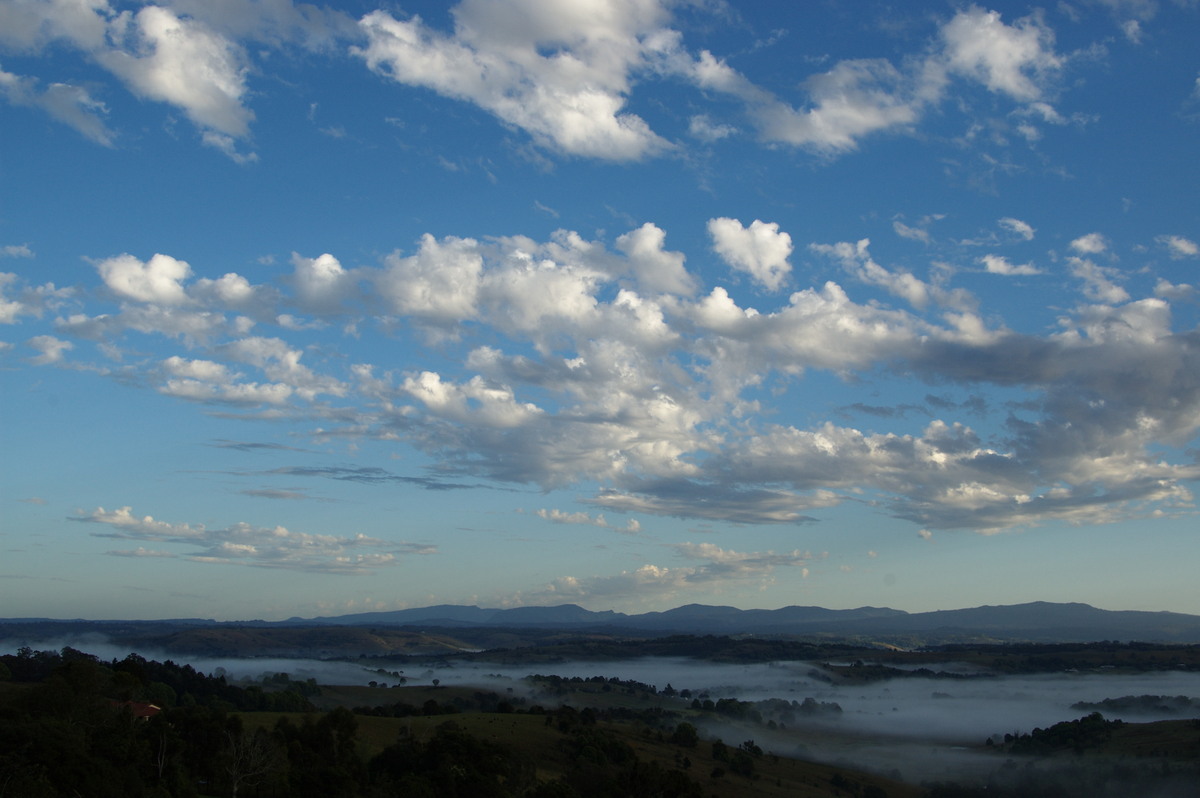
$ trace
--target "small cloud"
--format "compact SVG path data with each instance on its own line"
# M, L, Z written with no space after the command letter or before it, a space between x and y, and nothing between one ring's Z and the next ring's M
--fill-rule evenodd
M305 500L309 498L305 493L295 491L271 489L246 489L238 492L242 494L258 498L263 498L285 500Z
M29 362L35 365L48 365L61 362L63 358L63 353L74 348L73 343L48 335L41 335L30 339L27 343L30 347L40 352L38 356L30 358Z
M595 518L584 512L566 513L556 509L540 509L535 513L538 517L554 523L588 525L609 529L625 534L638 534L641 530L640 523L635 519L631 519L622 527L613 526L606 520L603 514L598 514Z
M930 233L926 230L909 226L898 220L893 220L893 230L900 236L907 239L920 241L926 244L931 244L931 238Z
M19 245L8 245L0 248L0 258L34 258L34 253L27 244L21 244Z
M933 533L928 529L921 529L917 532L918 536L927 541L931 541L933 537Z
M1172 259L1180 259L1196 257L1200 252L1200 246L1194 241L1184 237L1175 235L1164 235L1156 238L1156 241L1161 245L1167 248L1169 254Z
M689 135L701 141L712 143L734 135L738 131L735 127L724 124L714 124L707 115L698 115L691 117L689 123Z
M150 550L139 546L136 550L111 550L104 553L110 556L137 558L176 558L175 554L169 552L163 551Z
M1070 247L1077 252L1084 254L1099 254L1105 252L1108 247L1106 238L1101 233L1090 233L1074 240L1070 243Z
M709 220L707 227L713 242L713 249L733 269L747 273L756 281L769 290L778 290L792 270L788 260L793 250L792 240L789 234L780 230L778 223L766 223L756 219L746 228L736 219L722 217Z
M71 520L108 526L111 531L92 533L95 537L137 541L149 541L189 547L192 551L184 555L141 548L107 552L113 556L140 557L182 557L196 563L235 565L313 573L352 575L369 573L379 568L399 565L403 555L425 555L437 553L436 547L428 544L386 541L360 534L347 536L296 532L282 526L262 527L240 522L224 528L209 528L203 524L169 523L148 516L138 517L127 506L111 511L100 508L75 516Z
M1028 241L1033 239L1035 234L1034 228L1024 221L1010 217L1005 217L998 220L1001 227L1013 233L1022 239Z
M1012 264L1004 257L989 254L981 257L977 261L983 264L987 273L1008 276L1020 276L1041 274L1042 272L1031 263L1021 264Z

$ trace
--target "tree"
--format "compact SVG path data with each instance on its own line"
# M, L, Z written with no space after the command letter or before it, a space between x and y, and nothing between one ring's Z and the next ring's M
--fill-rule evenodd
M681 722L676 727L670 738L670 742L688 748L693 748L697 746L699 741L699 735L696 727L689 723L685 722Z
M226 746L222 754L222 770L229 780L231 796L237 798L241 786L255 787L263 778L280 769L282 762L282 758L274 743L265 731L259 729L252 733L230 730L226 731Z

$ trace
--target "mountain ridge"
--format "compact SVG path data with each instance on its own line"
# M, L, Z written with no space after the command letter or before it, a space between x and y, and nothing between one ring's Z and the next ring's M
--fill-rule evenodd
M1055 640L1075 642L1105 639L1130 639L1165 642L1200 642L1200 616L1166 611L1103 610L1087 604L1037 601L1011 605L992 605L914 613L883 607L840 609L792 605L774 609L742 609L719 605L690 604L663 611L629 614L612 611L595 612L573 604L511 608L482 608L472 605L447 605L306 619L293 619L281 623L315 625L356 625L441 627L496 627L704 634L840 635L844 636L955 633L965 636L992 636L1002 639Z
M1037 601L1011 605L992 605L914 613L883 607L866 606L846 609L791 605L775 609L742 609L720 605L689 604L663 611L629 614L611 610L592 611L575 604L497 608L445 604L389 611L378 611L311 618L295 617L280 621L220 621L200 619L101 621L20 618L0 619L0 625L89 625L110 629L119 625L142 628L175 626L266 627L355 627L441 629L519 629L642 636L680 634L734 636L743 635L898 639L906 636L932 640L980 640L1046 642L1091 642L1104 640L1170 643L1200 643L1200 616L1167 611L1103 610L1087 604Z

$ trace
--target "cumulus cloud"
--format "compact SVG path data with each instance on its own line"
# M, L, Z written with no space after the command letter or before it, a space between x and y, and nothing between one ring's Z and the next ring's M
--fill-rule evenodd
M402 21L383 10L367 14L360 23L369 43L354 50L372 70L403 84L429 88L447 96L473 103L533 137L540 144L567 154L614 160L636 160L669 149L669 143L653 132L642 118L624 110L634 73L645 69L656 51L671 44L675 37L663 27L668 17L664 7L650 0L616 0L612 2L567 5L536 0L504 0L495 3L463 2L453 8L454 30L450 35L431 28L418 16Z
M1071 249L1078 253L1085 255L1093 255L1103 253L1108 249L1108 242L1105 236L1101 233L1093 232L1077 238L1070 242Z
M187 297L181 282L191 276L191 268L188 263L166 255L156 254L148 261L144 263L130 254L122 254L96 263L96 268L108 288L119 297L147 303L173 305L179 305L187 302Z
M616 241L616 247L627 256L630 268L636 276L638 287L651 292L664 292L689 296L695 293L697 286L697 279L686 271L684 253L667 251L664 247L666 233L651 222L647 222L639 228L622 235Z
M35 365L48 365L61 362L64 358L64 353L74 348L74 344L69 341L62 340L50 335L40 335L30 339L26 344L41 353L28 361Z
M979 262L984 265L985 269L988 273L1009 276L1021 276L1042 274L1041 270L1031 263L1019 264L1012 264L1006 257L991 254L980 257Z
M793 250L792 240L789 234L780 230L778 223L766 223L756 219L746 228L736 219L721 217L708 220L708 231L713 241L713 248L730 267L748 274L757 282L769 290L778 290L792 269L788 260Z
M182 109L194 123L206 133L230 139L246 139L254 114L241 103L246 92L245 77L249 66L243 49L198 20L179 16L169 9L150 4L131 15L121 14L109 29L109 35L119 46L93 55L99 63L123 80L139 96L172 104ZM209 140L223 149L222 138Z
M1054 33L1036 16L1022 18L1011 25L1006 25L998 12L972 7L959 13L943 27L941 33L945 46L946 63L949 70L978 80L994 92L1003 93L1022 101L1035 101L1043 96L1042 81L1062 66L1062 59L1053 52Z
M1200 255L1200 246L1195 241L1181 236L1173 235L1165 235L1157 238L1157 242L1166 248L1171 258L1176 259L1194 258Z
M539 509L535 515L545 520L560 524L581 525L595 526L606 529L611 529L626 534L635 534L641 531L641 524L635 519L629 519L623 526L614 526L607 521L603 514L599 514L594 517L586 513L581 512L569 513L555 509Z
M236 565L317 573L352 575L369 573L381 568L399 565L405 555L436 553L436 548L425 544L394 543L363 535L345 536L313 534L292 531L282 526L258 527L242 522L220 529L211 529L202 524L172 523L134 514L130 506L110 510L100 507L71 518L76 521L105 525L110 531L93 533L97 537L173 544L185 547L183 554L143 549L108 552L113 555L140 557L179 556L196 563Z

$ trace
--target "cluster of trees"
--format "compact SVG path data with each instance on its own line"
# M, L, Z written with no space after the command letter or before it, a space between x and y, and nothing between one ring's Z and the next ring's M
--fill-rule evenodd
M1066 751L1082 752L1087 749L1101 747L1112 737L1113 731L1123 725L1123 721L1119 720L1108 721L1097 711L1075 720L1058 723L1046 729L1036 728L1029 734L1004 736L1007 750L1019 754L1046 755Z
M589 677L566 677L555 675L534 674L524 678L526 682L539 688L545 693L552 695L561 695L568 692L589 689L610 692L617 688L628 694L644 693L657 696L658 691L655 685L640 682L632 679L624 680L614 677L593 676ZM662 694L670 696L677 695L669 684Z
M1190 713L1200 714L1200 698L1192 698L1184 695L1166 696L1145 694L1138 696L1125 696L1118 698L1107 698L1097 702L1076 702L1070 708L1085 711L1091 710L1126 713L1155 714Z

